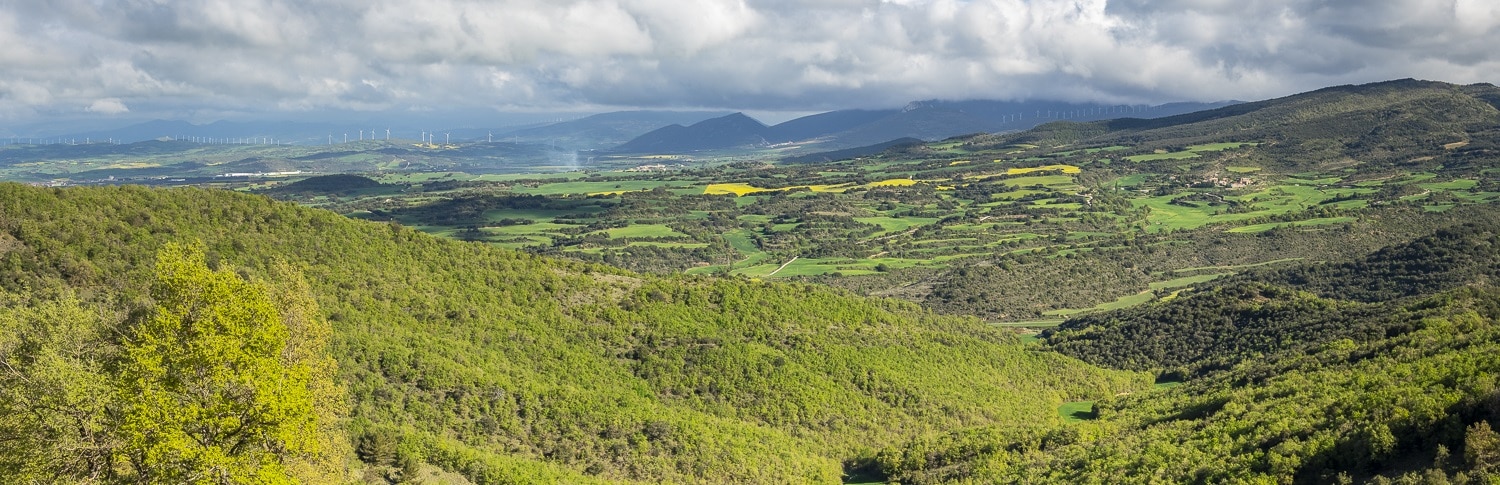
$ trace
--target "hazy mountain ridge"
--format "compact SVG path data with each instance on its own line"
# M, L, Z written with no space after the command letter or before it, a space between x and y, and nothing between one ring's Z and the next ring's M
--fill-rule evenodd
M580 119L495 134L496 138L508 141L539 143L560 146L572 150L597 150L616 146L654 130L673 124L689 124L729 114L722 112L631 111L624 111L591 115Z
M742 113L734 113L726 116L701 121L688 126L674 124L646 133L610 150L610 152L631 153L680 153L727 147L761 147L772 143L767 137L770 133L769 127L758 121Z
M1097 120L1132 115L1153 117L1167 116L1224 106L1235 102L1207 103L1175 103L1153 106L1127 106L1053 102L949 101L915 101L898 110L841 110L803 117L768 127L736 122L735 136L714 132L707 127L665 127L609 150L621 153L644 153L648 152L681 153L708 150L742 148L775 144L805 143L820 149L840 149L872 145L900 138L917 138L931 141L958 135L986 132L1018 131L1056 120Z

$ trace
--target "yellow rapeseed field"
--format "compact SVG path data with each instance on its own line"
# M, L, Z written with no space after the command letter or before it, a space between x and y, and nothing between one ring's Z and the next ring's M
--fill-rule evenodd
M1020 175L1034 172L1045 171L1060 171L1066 174L1077 174L1081 173L1080 167L1069 165L1057 164L1055 165L1048 165L1039 167L1023 168L1011 168L1007 170L1006 175Z
M704 193L706 195L718 195L733 194L737 196L741 196L753 193L767 191L771 189L763 189L741 183L722 183L718 184L711 184L706 187Z
M806 188L814 192L843 192L850 188L848 184L828 185L806 185L772 189L755 187L747 184L739 183L719 183L707 185L704 192L705 195L721 195L732 194L739 196L762 192L770 192Z

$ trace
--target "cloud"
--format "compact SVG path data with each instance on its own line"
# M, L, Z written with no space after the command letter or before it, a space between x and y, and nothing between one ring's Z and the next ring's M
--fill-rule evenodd
M107 98L94 101L85 111L110 115L120 114L129 112L129 108L120 100L116 98Z
M0 2L0 65L0 112L47 114L87 106L93 114L155 111L224 113L425 110L487 106L497 110L542 110L692 107L771 110L805 110L889 106L926 98L1035 98L1126 103L1265 98L1336 84L1414 77L1468 83L1500 78L1500 7L1488 0L1397 0L1373 3L1351 0L569 0L171 0Z

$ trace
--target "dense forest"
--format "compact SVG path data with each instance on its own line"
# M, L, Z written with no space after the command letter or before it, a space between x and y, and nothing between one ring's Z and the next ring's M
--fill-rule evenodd
M971 319L935 316L909 303L864 298L818 286L697 277L647 277L601 266L548 259L477 244L445 240L391 224L350 220L332 213L225 191L128 187L52 189L0 184L0 284L8 301L0 359L7 363L0 406L22 410L45 398L55 414L5 413L4 441L35 453L6 453L5 473L85 479L101 470L121 479L157 476L136 450L180 444L181 437L143 443L133 412L155 396L139 388L162 380L172 399L186 399L204 374L245 383L264 370L314 378L317 365L295 363L289 356L318 361L313 348L291 348L287 336L312 323L327 321L327 357L337 361L336 383L345 399L329 398L297 430L270 434L258 457L244 455L245 447L205 445L208 451L173 454L169 463L185 470L232 470L296 477L297 442L330 422L342 428L320 450L345 453L346 465L367 481L395 480L430 463L479 483L587 481L835 482L886 446L939 430L996 423L1061 421L1054 409L1065 401L1099 398L1149 387L1149 375L1094 368L1064 355L1025 350L1012 334ZM213 362L158 362L144 369L133 363L163 349L223 350L236 338L247 340L248 363L219 372ZM266 404L279 412L308 414L306 400L332 389L312 379L298 409ZM223 291L192 291L176 274L225 286ZM88 456L71 455L72 445L88 440ZM192 413L181 418L187 427L211 417ZM114 396L88 406L72 406L94 395ZM241 298L270 308L242 310ZM91 460L87 468L56 457Z
M1413 309L1407 298L1433 294L1464 285L1489 286L1500 274L1500 245L1496 244L1497 225L1468 223L1408 242L1387 247L1353 261L1329 263L1301 263L1289 268L1254 271L1198 286L1200 290L1167 302L1075 318L1042 334L1052 349L1101 365L1138 370L1193 368L1192 374L1230 367L1247 357L1267 354L1290 348L1307 348L1343 338L1363 342L1410 330L1422 319L1423 311Z
M1500 416L1499 348L1500 295L1493 287L1496 225L1469 223L1447 229L1349 261L1255 271L1200 286L1195 292L1149 305L1076 318L1042 334L1045 347L1108 367L1152 371L1169 384L1143 393L1125 393L1094 402L1083 423L1015 429L988 425L929 436L882 451L878 460L885 473L902 483L971 482L1046 482L1069 483L1137 482L1422 483L1493 483L1500 460L1500 436L1491 427Z
M930 437L881 452L879 461L886 472L903 483L969 482L973 483L1493 483L1500 478L1500 436L1493 428L1500 416L1500 390L1494 377L1500 370L1500 295L1491 288L1460 288L1412 302L1421 318L1393 335L1360 343L1347 338L1254 359L1176 387L1114 397L1094 403L1090 420L1070 425L1017 432L983 426Z
M0 279L6 303L1 310L0 473L25 480L184 481L402 482L425 469L449 470L475 483L627 481L648 482L837 482L850 473L873 473L901 483L1042 481L1061 482L1378 481L1484 483L1500 462L1497 328L1500 297L1492 288L1495 226L1463 224L1352 260L1246 272L1160 303L1073 319L1031 346L976 320L935 315L903 301L867 299L817 285L689 276L656 277L438 238L386 223L354 221L326 212L223 191L116 188L50 189L0 184ZM1067 423L1057 411L1063 403L1093 401L1088 421ZM1152 389L1151 376L1188 382ZM1392 293L1378 281L1408 281Z

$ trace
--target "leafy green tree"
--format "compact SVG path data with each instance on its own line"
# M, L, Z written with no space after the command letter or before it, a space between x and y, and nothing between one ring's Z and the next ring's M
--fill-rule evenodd
M1465 438L1465 455L1469 464L1474 470L1482 472L1492 472L1500 467L1500 433L1494 432L1486 421L1479 421L1468 428Z
M138 323L125 347L120 366L120 401L124 403L119 433L123 442L118 452L131 466L137 479L156 482L195 483L295 483L293 469L307 469L296 463L317 462L329 453L330 440L320 439L320 414L314 406L329 391L327 362L315 356L322 344L290 343L294 331L304 337L327 332L311 329L306 306L289 308L293 326L287 325L276 303L289 303L288 298L276 298L267 285L250 282L225 268L214 272L206 266L204 246L168 244L158 255L152 292L156 307Z
M106 410L116 404L113 382L103 365L119 351L102 337L109 332L108 320L69 293L47 301L28 294L0 293L0 476L8 483L49 483L64 477L109 477L113 471L112 453L119 441L111 434L112 425Z

